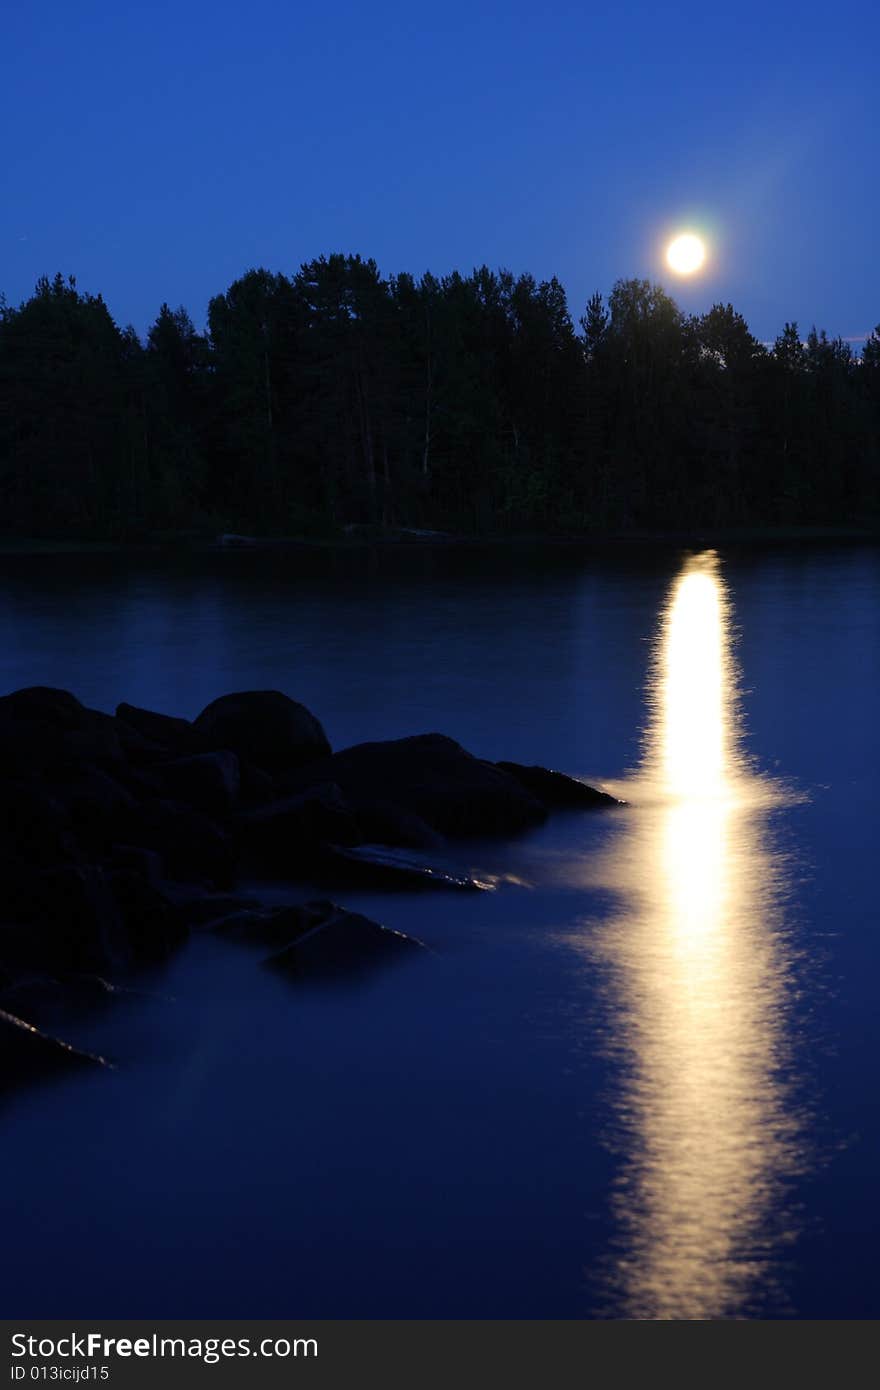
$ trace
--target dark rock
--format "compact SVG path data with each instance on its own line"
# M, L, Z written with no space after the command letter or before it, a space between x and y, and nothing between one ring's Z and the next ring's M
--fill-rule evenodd
M110 851L109 858L112 868L135 870L148 883L156 887L160 886L164 877L164 863L161 855L154 851L137 846L113 844Z
M444 838L415 813L389 801L378 800L356 804L354 808L359 842L415 849L437 848L444 843Z
M385 890L428 890L481 891L487 886L470 877L462 877L428 866L397 851L383 846L364 846L349 848L327 845L316 849L310 861L309 877L320 883Z
M114 771L126 761L117 720L100 712L87 709L65 692L37 690L40 698L30 699L34 692L24 691L0 699L0 765L6 774L11 776L41 774L51 779L66 771L74 770L85 764L96 765L105 770ZM57 703L42 696L64 696Z
M0 698L0 720L21 720L54 727L63 730L72 730L82 727L88 720L89 711L68 691L46 687L26 687Z
M538 766L527 766L507 761L499 761L496 766L516 779L524 788L551 809L589 809L607 806L616 806L621 804L616 798L565 774Z
M171 750L145 736L124 720L118 717L114 720L116 736L126 763L129 767L142 768L167 759L170 753L175 753L179 750Z
M107 877L100 867L71 865L32 875L28 881L19 880L13 895L6 897L11 924L0 931L0 947L5 959L17 965L53 975L79 973L113 973L127 969L133 957L121 914Z
M110 1066L106 1059L74 1048L69 1044L42 1031L33 1025L7 1011L0 1009L0 1086L7 1090L23 1082L90 1067L103 1068Z
M169 761L153 769L153 776L163 784L166 797L186 804L210 816L224 818L231 812L238 798L240 781L238 757L227 749Z
M224 893L207 892L199 885L167 882L162 886L164 895L173 905L180 921L192 928L210 928L220 921L241 912L261 910L261 905L257 899Z
M240 779L240 801L243 806L250 808L265 805L279 798L279 790L272 776L246 759L239 757Z
M114 870L110 876L112 894L122 919L132 964L137 966L154 964L167 958L188 936L187 928L172 904L156 886L134 868Z
M69 811L61 799L51 793L42 782L35 779L0 781L0 839L16 859L35 865L52 865L72 856L74 851L71 835L72 823Z
M112 1005L122 991L105 979L96 975L79 975L60 980L53 977L31 973L20 977L6 988L0 990L0 1009L41 1028L52 1031L65 1030L73 1023L91 1015L98 1009Z
M329 754L330 746L320 722L305 708L278 691L258 691L225 695L209 704L193 722L197 733L212 748L228 748L270 774L294 769Z
M71 766L93 765L111 773L124 764L125 758L116 720L97 711L86 710L86 720L81 726L64 732L62 736L62 747L61 758L64 765Z
M546 816L546 807L509 774L490 763L475 758L453 740L440 734L428 734L397 740L356 745L290 775L286 781L290 793L327 781L336 783L350 801L358 806L379 800L388 801L418 816L439 834L454 836L510 834L541 822Z
M47 953L42 937L36 941L32 923L25 921L7 920L0 923L0 966L2 966L4 987L17 982L22 974L29 975L37 971L50 969L46 959ZM4 917L19 916L16 905L4 904Z
M133 967L161 961L187 936L186 925L166 896L135 867L118 867L108 872L96 865L58 867L48 872L31 872L29 877L20 876L7 892L5 904L6 921L0 928L0 960L9 968L65 978L75 974L121 975Z
M83 842L103 847L114 834L121 820L135 809L135 801L128 789L106 772L92 766L85 766L76 770L75 774L67 780L57 782L55 786L56 795L65 808L76 828L77 837Z
M129 791L136 801L163 799L167 794L166 787L161 775L161 765L163 760L167 760L167 754L163 754L157 765L155 759L151 765L140 764L128 765L123 769L114 769L115 779Z
M236 912L208 924L209 929L229 939L279 948L288 945L341 911L336 905L328 901L313 901L305 904L288 906L272 909L251 908Z
M64 731L56 726L18 718L4 717L0 710L0 768L6 777L21 779L43 774L54 775L65 764Z
M267 967L277 972L297 978L336 980L360 976L378 967L414 956L425 949L422 943L406 935L389 929L361 915L339 909L290 945L265 961Z
M329 783L243 814L238 823L238 837L243 855L256 867L284 874L297 872L310 856L315 846L325 842L353 845L361 838L354 815L338 787Z
M156 800L137 807L124 827L125 840L160 853L169 876L183 880L208 879L218 888L230 888L234 880L235 858L230 840L212 820L193 808L168 800ZM120 826L120 839L124 830Z
M117 706L116 715L119 720L153 745L181 756L203 751L204 745L191 722L187 720L141 708L123 702Z

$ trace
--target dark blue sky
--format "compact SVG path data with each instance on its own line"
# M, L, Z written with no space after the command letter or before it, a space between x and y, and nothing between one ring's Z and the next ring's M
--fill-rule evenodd
M163 300L185 304L201 325L208 298L252 265L293 272L305 259L337 249L375 256L383 272L467 269L484 262L562 279L576 318L588 294L632 274L660 279L689 311L731 299L761 338L773 337L787 317L846 336L863 334L880 320L878 118L880 7L875 0L840 3L601 3L446 3L427 12L402 0L303 6L286 0L158 0L148 5L32 0L5 8L0 123L3 130L0 287L14 304L29 294L40 273L74 272L81 288L102 291L117 321L145 330ZM697 282L675 282L657 258L665 231L693 225L712 234L712 269Z

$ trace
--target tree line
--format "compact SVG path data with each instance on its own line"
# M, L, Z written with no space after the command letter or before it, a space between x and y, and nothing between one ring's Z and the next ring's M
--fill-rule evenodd
M620 280L606 297L594 294L575 326L561 283L481 267L469 275L382 277L374 260L336 254L305 263L293 277L252 269L209 302L206 332L198 332L186 310L163 305L143 342L133 328L119 329L101 296L80 292L73 277L43 278L19 308L0 300L0 533L135 539L162 531L241 530L278 534L328 534L351 523L487 532L876 523L880 509L880 325L856 355L848 343L787 322L772 347L760 344L731 305L718 304L700 316L686 315L660 286L641 279Z

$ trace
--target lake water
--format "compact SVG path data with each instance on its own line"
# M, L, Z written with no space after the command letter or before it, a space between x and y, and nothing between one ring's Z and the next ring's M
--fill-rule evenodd
M25 556L1 561L2 688L59 684L106 711L124 700L191 717L224 690L279 687L318 713L334 745L440 729L481 756L547 764L614 789L630 804L605 814L559 816L514 842L459 844L447 859L497 884L482 896L339 894L339 901L422 939L434 953L347 989L296 988L260 969L259 953L201 935L112 1013L78 1023L75 1040L116 1057L119 1071L22 1092L5 1103L0 1307L12 1317L876 1317L880 1312L878 1221L880 1023L875 859L880 673L880 552L867 546L691 553L664 550L585 557L569 549L292 556L222 554L178 560Z

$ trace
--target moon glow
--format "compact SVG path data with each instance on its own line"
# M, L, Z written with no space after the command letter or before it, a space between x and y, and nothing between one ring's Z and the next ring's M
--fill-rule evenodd
M684 233L675 237L666 249L666 263L676 275L688 276L693 274L704 265L706 257L706 248L702 239L691 233Z

